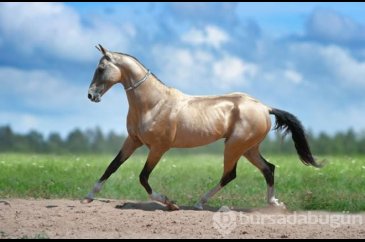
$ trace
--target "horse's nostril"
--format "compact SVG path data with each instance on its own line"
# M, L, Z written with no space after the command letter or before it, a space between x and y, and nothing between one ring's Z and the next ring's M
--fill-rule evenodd
M91 99L92 97L92 95L90 94L88 94L88 98Z

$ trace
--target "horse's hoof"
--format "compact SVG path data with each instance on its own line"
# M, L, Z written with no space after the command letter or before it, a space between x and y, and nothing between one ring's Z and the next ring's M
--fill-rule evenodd
M167 209L170 211L175 211L180 209L179 206L173 203L168 203L167 205Z
M282 202L278 202L274 203L271 203L268 205L274 208L282 209L286 210L287 209L285 204Z
M87 204L92 202L94 200L91 198L86 198L88 197L85 198L79 202L83 203L81 204Z
M287 209L286 205L282 202L281 201L277 207L283 209Z

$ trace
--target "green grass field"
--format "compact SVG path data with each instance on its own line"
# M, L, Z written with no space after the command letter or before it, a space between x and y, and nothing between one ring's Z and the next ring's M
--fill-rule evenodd
M277 196L290 210L316 210L349 211L353 212L365 211L365 156L343 156L325 157L328 162L324 168L318 169L303 165L296 156L275 156L265 155L266 158L277 166L275 177ZM113 157L108 155L52 155L0 154L0 198L63 198L78 199L84 197L92 187L95 182L102 174ZM194 205L201 195L218 183L222 173L222 157L218 155L191 154L179 155L171 153L164 156L150 177L150 184L155 191L165 194L180 205ZM259 171L243 158L238 162L237 173L237 178L216 195L213 199L209 201L208 205L218 207L223 205L247 208L266 206L266 186L264 178ZM148 199L147 194L139 183L139 174L144 164L146 155L134 155L108 180L98 197L118 199L139 200L144 201Z

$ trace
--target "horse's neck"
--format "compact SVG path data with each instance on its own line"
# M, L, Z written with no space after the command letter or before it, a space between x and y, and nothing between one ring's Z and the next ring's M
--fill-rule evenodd
M166 100L169 92L169 88L167 87L159 81L151 73L143 83L134 89L126 92L129 104L130 109L135 110L139 112L145 112L156 106L157 103L162 100Z
M158 102L162 100L166 100L170 89L160 82L154 75L150 74L145 81L136 87L130 90L126 91L127 96L129 104L129 108L137 112L146 112L155 106ZM123 62L128 68L129 72L126 77L125 88L132 86L146 75L148 71L140 62L128 55L123 55Z

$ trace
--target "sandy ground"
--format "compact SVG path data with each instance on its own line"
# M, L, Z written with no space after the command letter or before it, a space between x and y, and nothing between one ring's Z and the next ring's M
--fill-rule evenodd
M118 201L114 200L100 199L85 205L75 200L48 200L0 199L0 239L9 238L365 238L365 213L357 214L320 212L316 211L303 211L299 212L268 208L250 209L230 209L226 207L219 208L222 212L217 212L218 208L207 208L202 211L197 211L190 207L183 207L178 211L168 212L165 207L157 203L149 202Z

